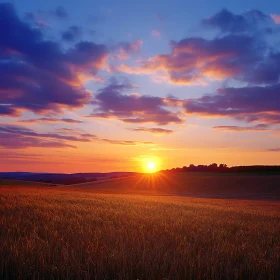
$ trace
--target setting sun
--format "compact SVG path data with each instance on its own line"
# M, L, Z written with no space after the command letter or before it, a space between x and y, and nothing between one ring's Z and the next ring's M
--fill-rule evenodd
M148 162L147 167L150 172L154 171L155 169L155 163L153 162Z
M142 172L147 173L153 173L158 172L161 168L161 160L159 157L151 155L152 156L147 155L149 156L142 156L138 158L139 162L141 166Z

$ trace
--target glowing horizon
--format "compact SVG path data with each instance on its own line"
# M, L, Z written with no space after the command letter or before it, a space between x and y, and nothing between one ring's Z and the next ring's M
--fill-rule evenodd
M201 1L181 3L167 0L160 6L156 0L145 3L125 1L116 5L112 0L77 3L69 3L64 0L49 3L42 1L0 2L0 16L3 20L0 29L0 74L0 145L0 171L59 172L63 173L124 171L150 172L195 164L225 163L229 166L238 165L279 165L280 101L279 97L280 51L277 34L280 28L280 3L257 3L252 7L239 0L221 10L219 0L214 0L209 9ZM186 18L186 11L194 9L194 4L197 9Z

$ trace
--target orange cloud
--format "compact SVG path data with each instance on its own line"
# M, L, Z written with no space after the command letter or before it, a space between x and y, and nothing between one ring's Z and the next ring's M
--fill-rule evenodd
M275 24L280 24L280 15L278 14L271 14L271 18L272 18Z
M160 31L154 29L154 31L153 29L151 33L152 35L152 36L156 37L160 37L161 35Z
M116 48L117 52L117 54L112 57L113 59L124 60L128 59L131 55L135 54L140 52L142 45L142 40L136 40L130 43L124 42L118 44Z
M160 128L151 128L140 127L132 129L133 131L142 132L147 132L157 134L168 134L173 132L173 130L166 129Z

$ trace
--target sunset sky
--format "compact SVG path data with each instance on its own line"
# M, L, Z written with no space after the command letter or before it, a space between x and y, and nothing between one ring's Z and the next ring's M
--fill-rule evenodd
M0 0L0 171L71 172L142 171L149 161L155 163L157 170L193 164L225 163L229 165L253 165L257 164L280 165L280 1L212 0L211 5L204 1L154 0L148 1L110 0L52 0L15 0L8 2Z

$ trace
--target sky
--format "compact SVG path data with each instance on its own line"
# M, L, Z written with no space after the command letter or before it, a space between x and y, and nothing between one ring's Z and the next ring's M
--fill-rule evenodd
M280 1L214 0L208 6L201 0L192 1L168 0L159 1L99 0L92 1L56 0L20 0L0 1L0 171L58 172L63 173L86 172L132 171L145 171L148 163L154 163L157 170L198 164L225 163L230 166L239 165L280 165L280 160L280 6Z

